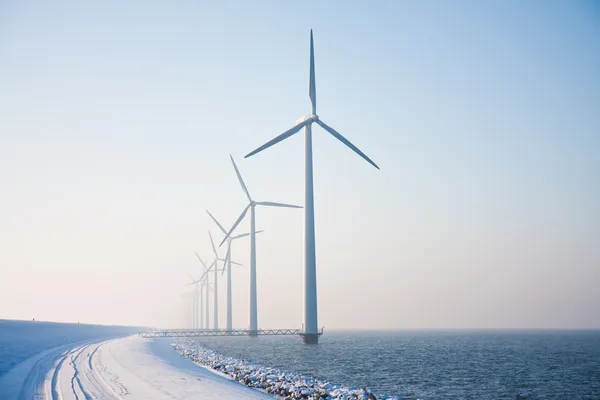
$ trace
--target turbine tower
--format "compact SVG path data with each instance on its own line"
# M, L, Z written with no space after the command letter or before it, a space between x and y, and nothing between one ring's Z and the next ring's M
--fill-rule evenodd
M196 252L195 254L198 259L204 267L204 271L202 275L198 280L194 281L188 285L194 284L201 283L201 287L200 296L202 296L202 292L206 285L205 300L205 315L204 329L209 329L209 290L213 290L208 281L209 277L208 273L213 270L213 266L216 272L217 266L217 261L221 260L223 259L217 258L207 267L205 263ZM214 328L218 330L218 327ZM202 307L202 304L199 306Z
M311 103L311 113L299 119L296 125L245 156L247 158L293 135L304 128L305 136L305 193L304 250L304 327L303 342L309 344L316 344L318 340L317 297L316 274L316 261L315 238L313 180L312 133L312 124L316 123L376 168L380 169L371 159L338 132L326 124L316 114L316 90L314 56L313 34L311 29L310 38L310 63L309 96Z
M227 249L226 262L222 274L227 270L227 320L226 327L227 331L232 331L232 304L231 273L231 265L232 263L231 258L232 258L231 253L232 253L231 248L233 240L234 240L246 237L250 235L249 233L245 233L231 237L227 237ZM223 233L223 234L227 235L227 231L223 227L211 213L207 210L206 210L208 214L216 224ZM263 231L258 231L255 233L259 233Z
M208 286L208 278L207 273L209 269L196 251L195 255L203 266L203 275L198 280L194 280L191 276L189 277L192 278L192 284L196 284L197 289L199 289L197 295L199 302L198 306L200 310L199 315L199 324L195 324L201 329L205 329L205 321L204 314L208 312L208 287L206 287L206 295L207 293L206 302L206 310L202 307L204 307L203 293L204 295L205 286ZM208 329L208 324L206 321L206 329ZM199 288L197 287L200 283ZM208 319L205 320L208 321Z
M197 330L198 326L198 319L201 318L199 315L199 307L201 312L201 306L198 305L200 297L199 294L199 289L198 285L199 281L196 281L189 273L188 275L191 281L190 285L194 285L194 290L192 296L192 328Z
M210 231L209 230L209 234L211 245L215 258L213 262L214 266L214 285L213 289L214 299L213 303L214 311L213 309L214 317L213 329L219 329L218 326L218 281L217 283L218 276L217 271L218 273L218 261L223 261L225 266L228 262L226 257L225 259L219 257ZM242 265L240 264L229 259L229 263L239 265Z
M295 208L303 208L300 206L271 202L257 202L252 199L231 154L230 156L231 160L241 186L249 201L248 205L244 209L239 217L220 244L220 246L230 237L232 233L244 218L250 208L250 220L251 224L250 231L250 309L249 320L250 336L257 336L258 325L257 324L257 296L256 273L256 234L255 209L257 205L264 206Z

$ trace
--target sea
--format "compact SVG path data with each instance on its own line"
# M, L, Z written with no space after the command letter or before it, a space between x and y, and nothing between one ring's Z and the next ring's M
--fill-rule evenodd
M399 395L407 399L475 399L479 400L520 399L600 399L600 331L564 331L550 330L512 331L397 331L375 332L325 332L318 345L302 345L299 337L283 336L198 338L198 343L224 355L270 367L293 371L334 383L355 387L368 387L380 395Z

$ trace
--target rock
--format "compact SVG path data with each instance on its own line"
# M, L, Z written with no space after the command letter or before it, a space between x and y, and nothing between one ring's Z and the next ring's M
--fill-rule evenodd
M267 393L291 400L305 399L310 400L381 400L402 399L399 397L379 397L366 387L361 389L342 386L287 371L283 371L258 365L248 361L226 357L216 352L198 345L195 341L188 339L180 339L170 345L185 357L198 363L225 374L240 383L265 390Z

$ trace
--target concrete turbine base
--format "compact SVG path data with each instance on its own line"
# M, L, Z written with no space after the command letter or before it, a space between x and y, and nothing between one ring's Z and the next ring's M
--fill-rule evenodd
M318 340L320 335L319 333L303 333L300 335L302 338L302 340L304 344L318 344Z

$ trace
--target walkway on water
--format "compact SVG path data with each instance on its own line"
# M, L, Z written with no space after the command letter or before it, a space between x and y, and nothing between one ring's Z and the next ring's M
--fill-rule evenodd
M146 338L173 337L203 337L226 336L253 336L251 337L262 335L268 336L281 335L300 335L303 339L307 336L312 336L316 334L308 334L300 329L261 329L256 331L239 329L228 330L224 329L169 329L165 330L152 330L143 332L139 332L139 336ZM319 336L323 334L323 328L315 335Z

